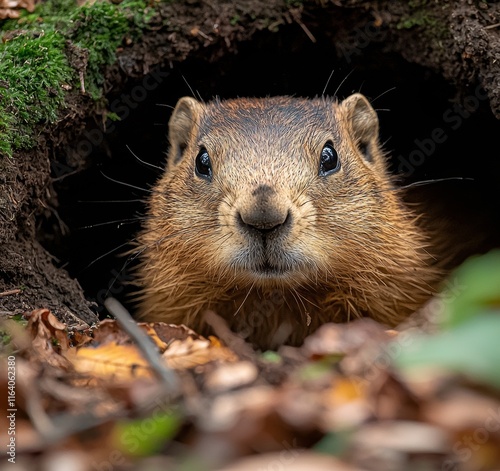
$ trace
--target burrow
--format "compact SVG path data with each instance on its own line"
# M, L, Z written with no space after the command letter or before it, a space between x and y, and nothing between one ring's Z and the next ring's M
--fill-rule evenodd
M487 95L478 81L466 89L458 89L433 70L407 62L397 53L385 51L383 38L359 43L356 47L340 49L326 37L313 42L296 23L281 27L279 34L261 30L249 41L239 45L237 54L226 54L214 61L201 53L153 72L139 79L129 80L124 88L113 90L107 96L110 110L120 116L120 121L107 120L105 124L89 120L86 129L71 146L85 161L84 170L74 174L65 164L67 148L59 147L51 169L58 198L57 212L39 221L37 238L64 269L80 282L87 298L96 303L95 310L102 313L102 301L108 294L119 298L133 311L128 295L131 291L128 281L133 277L134 263L124 255L141 226L148 190L159 176L164 165L168 146L167 125L172 108L181 96L191 95L204 100L219 97L290 95L311 97L323 94L336 95L341 99L354 92L361 92L369 98L379 114L382 144L389 155L391 172L396 176L398 185L415 185L408 193L408 200L422 202L427 211L435 217L452 221L459 237L470 241L462 257L500 246L500 211L497 193L500 181L500 161L494 156L499 124L491 112Z

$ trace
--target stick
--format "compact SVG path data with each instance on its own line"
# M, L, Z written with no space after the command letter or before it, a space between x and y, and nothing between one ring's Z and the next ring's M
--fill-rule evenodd
M105 307L116 319L125 332L129 334L131 338L135 341L138 347L157 375L163 382L174 396L179 392L179 381L174 371L166 366L161 359L155 346L151 339L146 335L119 301L112 297L108 297L104 302Z

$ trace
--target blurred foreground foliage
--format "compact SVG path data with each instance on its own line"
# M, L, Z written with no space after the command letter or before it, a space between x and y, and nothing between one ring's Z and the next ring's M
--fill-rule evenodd
M439 367L500 389L500 251L496 250L485 255L473 257L466 261L454 274L453 293L442 292L443 308L442 315L437 320L441 330L436 335L421 335L405 350L394 358L396 365L404 369L419 367L431 368Z

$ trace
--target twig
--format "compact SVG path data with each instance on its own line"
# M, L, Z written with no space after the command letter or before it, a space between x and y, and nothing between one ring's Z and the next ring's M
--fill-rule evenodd
M5 291L0 293L0 297L4 297L6 296L13 295L21 293L21 289L13 289L11 290Z
M169 368L163 363L153 342L136 323L129 313L117 299L110 297L104 301L105 307L116 319L125 332L129 334L131 338L135 341L138 347L155 372L169 390L173 396L180 392L179 381L173 370Z
M79 76L81 88L82 95L86 93L85 87L84 72L85 71L81 70L79 72Z
M242 338L231 330L224 319L219 316L212 310L206 310L203 314L205 320L210 326L218 337L232 350L241 358L257 362L257 355L251 346Z
M42 400L37 388L33 388L26 397L26 411L28 414L34 427L43 438L44 440L49 441L53 440L61 431L56 428L51 419L47 414L42 405Z
M496 24L489 25L484 27L484 29L493 29L500 26L500 23L496 23Z
M302 21L297 11L295 10L289 10L297 24L300 26L311 41L312 43L316 43L317 41L315 37L312 33Z

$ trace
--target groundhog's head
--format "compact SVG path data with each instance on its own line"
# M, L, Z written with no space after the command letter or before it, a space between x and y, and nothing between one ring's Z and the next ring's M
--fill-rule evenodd
M186 324L196 329L202 329L202 311L212 307L226 319L232 328L259 345L267 347L282 342L300 343L306 334L325 322L350 320L355 317L368 316L393 326L431 296L436 275L429 267L425 239L415 224L415 218L401 203L389 176L378 140L378 121L376 113L364 96L356 94L341 102L329 98L305 99L285 97L220 101L201 103L191 98L181 98L169 122L170 149L167 170L153 190L145 227L139 238L142 261L139 271L141 305L140 316L147 319Z
M376 113L364 96L356 93L340 103L333 99L321 98L310 100L287 97L217 101L206 104L185 96L179 101L169 122L170 149L167 170L158 187L151 207L157 241L171 247L172 238L176 240L176 247L169 249L172 260L185 263L185 268L219 280L231 279L236 285L284 285L294 286L331 277L342 277L347 265L351 267L353 257L363 260L363 251L372 254L383 234L382 227L393 202L383 156L378 145L378 121Z

